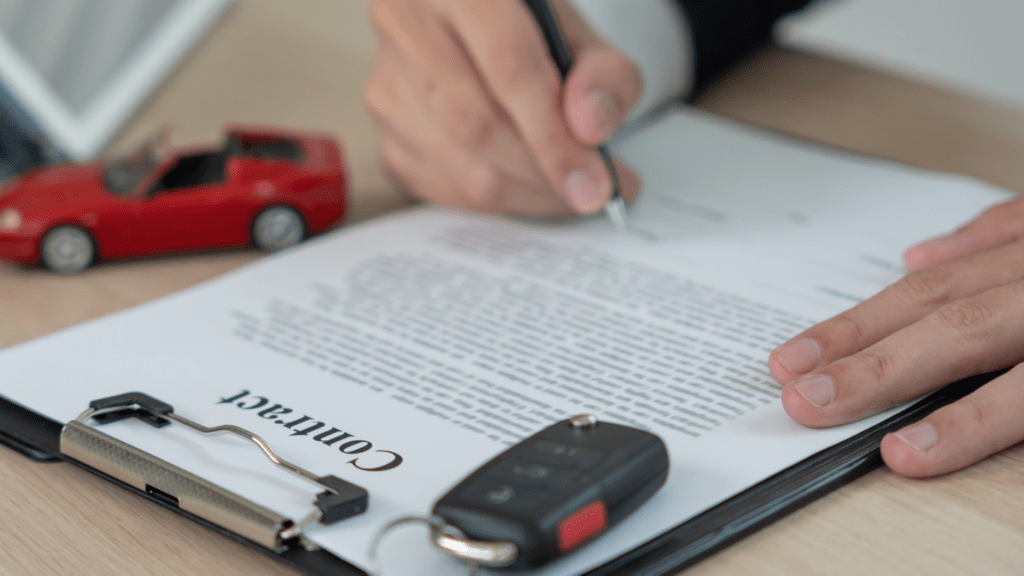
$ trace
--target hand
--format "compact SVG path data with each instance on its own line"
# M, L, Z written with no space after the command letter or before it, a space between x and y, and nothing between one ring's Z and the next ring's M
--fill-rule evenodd
M372 0L370 14L381 43L377 60L363 96L381 131L384 168L412 192L427 201L490 212L547 215L595 212L611 197L611 181L595 147L615 133L642 92L641 74L632 63L595 36L566 1L554 2L576 62L564 86L533 17L520 0ZM636 195L639 185L637 177L619 162L616 169L627 201Z
M808 427L827 427L854 421L900 404L959 379L1004 368L1014 367L968 396L883 439L880 450L887 465L897 473L920 478L961 469L1024 440L1024 320L1024 199L1016 199L987 210L968 225L948 236L920 244L904 254L907 266L912 272L877 295L789 340L770 355L768 368L783 386L782 402L791 418Z

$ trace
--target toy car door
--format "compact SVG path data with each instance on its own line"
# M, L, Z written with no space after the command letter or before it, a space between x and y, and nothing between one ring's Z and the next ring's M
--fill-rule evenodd
M248 231L228 224L236 219L231 216L240 208L232 197L226 177L224 153L220 152L209 152L182 157L170 163L167 169L146 191L138 206L138 221L141 229L135 236L142 251L149 253L202 249L243 245L248 242Z

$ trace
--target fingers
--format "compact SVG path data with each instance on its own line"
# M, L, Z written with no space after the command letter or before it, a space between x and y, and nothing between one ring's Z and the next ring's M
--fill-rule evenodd
M784 408L799 423L814 427L830 426L853 421L907 401L940 386L965 377L1024 362L1024 348L1018 345L1024 338L1024 299L1024 240L916 272L851 310L809 329L772 353L768 366L777 380L784 385L782 397Z
M881 444L882 456L887 465L896 472L907 476L920 477L942 474L963 468L1024 440L1024 366L1017 366L959 401L938 410L921 421L885 437Z
M1017 199L997 205L985 211L974 220L952 234L924 242L908 250L904 257L907 268L911 270L919 270L926 267L950 261L963 255L1004 245L1024 237L1024 198Z
M435 202L486 211L547 215L594 211L604 205L611 180L593 145L573 135L562 112L561 84L532 17L521 2L509 0L373 0L370 16L380 40L378 59L363 96L380 129L386 170L418 196ZM616 164L624 195L628 200L637 194L639 181L623 164ZM571 37L583 47L596 42L576 16ZM629 94L614 97L615 107L632 105ZM610 112L600 130L608 130L618 113ZM608 82L622 71L591 75ZM606 55L592 66L605 67L615 59Z
M410 19L409 10L396 8L380 8L375 19L376 25L382 32L381 50L373 77L368 85L401 84L402 99L388 102L389 109L378 108L378 113L401 115L401 123L393 120L388 126L409 140L415 139L415 132L429 124L435 130L446 134L451 142L468 150L486 151L486 156L496 168L538 188L547 187L547 182L506 116L486 90L458 40L434 15L426 14ZM388 7L387 1L378 3Z
M568 123L563 105L563 82L552 60L535 21L521 3L498 3L491 1L460 3L458 11L447 14L460 34L466 50L489 92L504 110L552 188L578 212L589 213L600 209L611 196L611 180L593 143L580 140ZM595 36L586 32L581 20L570 18L566 32L577 51L576 61L591 61L590 49L599 43L603 49L608 50ZM627 96L611 98L590 107L607 112L602 129L607 131L609 125L620 123L624 115L614 110L621 105L632 105ZM559 15L575 14L566 3L558 6ZM587 87L581 87L582 92L593 92ZM498 4L507 9L495 9Z
M396 139L388 139L383 142L381 151L386 171L401 182L414 182L416 194L422 199L461 208L498 212L532 213L537 212L549 215L570 212L560 198L546 191L530 187L491 170L485 165L476 163L471 159L466 161L468 168L455 179L450 173L438 168L436 164L419 155ZM457 197L448 197L447 192L461 186L469 191L465 194ZM487 197L490 201L486 204L475 203L473 198Z
M574 66L564 88L564 104L568 121L576 136L584 143L595 145L605 142L621 128L627 114L640 98L643 90L643 80L637 66L594 34L575 11L563 9L559 13L567 39L575 58Z
M380 128L382 159L386 170L422 199L463 208L492 212L508 212L533 213L549 215L571 213L570 208L556 195L551 194L538 170L529 163L513 175L502 165L486 161L456 141L430 113L422 101L415 98L414 90L407 82L395 81L385 82L370 80L364 94L368 109ZM400 61L383 48L377 66L377 71L392 78L404 78L402 74L392 71L400 66Z
M768 363L771 373L781 384L787 384L814 370L854 354L958 300L981 294L985 290L1024 280L1024 240L995 249L978 253L956 261L913 272L873 297L844 312L799 334L771 353Z
M832 426L857 420L908 401L941 386L968 376L988 372L1024 361L1024 321L1024 283L1017 282L954 301L861 351L826 365L784 387L782 398L787 413L796 421L810 427Z

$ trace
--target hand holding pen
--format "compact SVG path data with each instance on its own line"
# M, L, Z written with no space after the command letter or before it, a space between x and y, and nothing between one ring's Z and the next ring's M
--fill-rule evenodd
M567 78L571 72L573 64L573 57L568 41L563 32L556 13L549 0L524 0L536 19L544 37L553 61L563 79ZM606 144L602 143L598 146L598 151L606 168L612 187L611 197L604 207L606 214L617 230L624 231L628 225L628 221L625 202L621 194L621 189L611 156Z
M642 91L642 81L636 66L592 33L567 3L555 3L574 64L564 84L536 20L521 0L372 0L370 12L380 40L379 56L365 93L366 104L381 129L383 157L387 171L420 198L434 202L490 212L547 215L599 212L612 196L612 176L598 147L616 131ZM636 195L639 180L617 160L613 165L626 200Z

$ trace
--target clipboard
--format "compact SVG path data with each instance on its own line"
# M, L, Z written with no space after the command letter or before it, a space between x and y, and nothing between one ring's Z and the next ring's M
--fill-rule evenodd
M582 350L597 329L608 330L610 347L637 333L636 343L652 340L681 343L683 335L638 315L632 324L618 319L634 317L632 312L614 298L618 284L610 283L609 292L601 292L602 283L588 283L597 293L586 298L564 286L580 277L574 265L595 251L601 257L590 267L599 272L607 269L628 270L646 282L673 289L679 276L659 268L634 267L631 259L615 260L611 252L601 252L602 244L622 244L610 231L585 229L589 223L580 223L574 235L552 234L544 228L473 214L462 214L438 208L420 207L373 222L347 228L334 237L315 239L276 260L268 259L236 274L224 276L202 288L179 293L167 302L150 304L125 314L48 337L47 341L13 350L7 373L33 374L37 381L78 383L72 394L54 398L44 388L9 385L4 392L10 400L0 406L0 437L4 443L40 460L70 460L60 452L59 439L63 423L33 411L45 409L60 420L74 419L95 396L125 393L122 387L151 378L157 397L166 389L169 399L208 415L207 425L222 417L215 405L242 407L224 397L214 400L218 394L234 394L237 388L210 395L210 384L249 378L261 380L269 391L286 379L293 379L292 392L303 396L286 402L304 415L294 423L317 419L314 430L324 426L323 434L351 435L328 424L319 409L330 391L336 403L346 402L347 409L343 426L378 442L374 453L400 446L403 453L430 455L424 458L407 458L403 472L422 484L433 471L430 488L421 490L400 509L403 516L429 509L429 499L441 496L443 485L462 475L437 464L450 450L439 449L434 435L422 433L430 424L443 441L462 442L475 451L459 450L462 459L452 460L465 472L480 464L501 439L516 440L511 429L504 438L496 425L491 436L427 411L435 404L420 404L391 392L412 378L421 378L432 386L447 385L446 395L461 394L460 400L480 395L486 401L507 399L518 393L501 382L517 382L558 393L541 379L534 383L498 374L506 368L496 363L481 368L475 377L468 370L489 359L490 353L469 350L470 356L456 358L473 332L462 332L449 350L437 345L450 330L460 329L433 306L438 302L449 304L456 313L455 296L445 300L436 295L458 295L466 277L479 280L474 286L493 287L494 298L474 300L464 303L489 328L528 325L528 318L548 318L537 312L509 317L505 325L499 324L496 311L507 314L511 310L533 310L538 299L573 314L558 327L537 324L533 332L514 332L505 340L495 340L494 348L510 341L506 351L533 363L541 361L561 367L562 346L546 337L544 332L571 328L572 333L554 333L565 342L581 344L577 349ZM812 322L810 316L787 315L786 304L756 308L746 302L770 302L772 297L790 298L789 303L812 301L824 314L825 306L848 307L849 299L860 291L878 291L877 281L897 272L891 264L893 244L924 236L897 206L879 215L876 206L890 196L889 187L877 185L879 181L905 190L901 203L924 197L935 203L939 193L943 194L946 218L959 220L963 212L1003 198L1002 193L960 180L954 180L832 152L823 153L820 149L791 141L785 146L764 139L762 134L737 131L690 110L670 111L623 144L623 153L636 163L646 162L663 183L649 190L648 206L633 205L638 219L645 208L651 229L676 230L676 221L690 212L672 211L671 223L661 219L679 190L672 185L677 164L665 163L660 155L642 153L653 149L665 154L674 154L689 141L678 140L677 133L702 143L700 147L685 148L705 172L687 169L687 176L695 182L688 191L692 196L703 192L702 201L721 210L735 206L734 232L746 234L751 228L744 223L774 218L770 225L796 227L805 234L816 225L829 228L825 232L850 233L830 249L829 257L869 274L844 273L829 281L828 292L819 291L816 284L807 291L787 291L787 285L743 284L742 294L728 288L679 286L678 292L698 305L710 302L714 294L726 299L736 293L742 314L782 314L782 316L750 317L763 325L780 327L770 336L780 337ZM679 472L680 483L670 481L656 497L676 498L685 511L672 506L644 506L627 522L644 523L638 532L623 528L621 540L606 534L607 547L584 547L565 559L572 572L595 575L672 573L700 560L807 503L881 465L878 448L882 435L918 419L921 415L966 394L991 378L980 376L962 382L933 395L894 415L887 413L839 430L808 431L787 419L780 404L764 397L766 411L735 419L737 430L724 426L725 433L750 434L742 444L748 452L708 450L721 445L691 443L692 436L650 417L663 437L674 432L671 476ZM339 553L303 549L288 542L282 547L260 546L218 523L187 512L186 516L309 574L360 574L354 565L367 550L359 540L369 540L369 530L352 528L354 522L322 536L322 542ZM803 218L796 222L784 211L766 213L759 204L741 201L762 194L764 185L741 179L733 186L699 186L701 177L710 183L719 177L711 162L722 156L721 150L729 150L730 174L744 174L744 159L756 167L785 167L786 174L772 175L786 185L778 187L780 205L807 205ZM733 372L752 384L770 379L753 355L755 348L768 353L766 337L753 333L734 360L720 355L725 346L694 347L684 356L686 344L672 344L672 349L650 359L666 358L683 366L683 362L731 362L736 366L751 367L748 372ZM801 201L818 192L822 175L872 184L850 188L858 193L848 204L822 206ZM866 252L858 241L866 227L855 224L839 229L838 224L857 223L859 218L869 218L875 227L901 224L876 252ZM294 411L275 402L260 422L256 415L247 420L283 439L297 433L283 420L269 420L270 415ZM124 351L140 345L154 351L173 350L170 356L159 354L120 369L121 380L105 370L124 356ZM49 363L51 345L88 351L83 363ZM774 446L789 451L776 460L758 462L745 460L750 450ZM380 410L393 410L401 420L400 433L376 435L375 431L387 427ZM402 314L421 315L434 321L417 323L434 330L402 330ZM674 308L650 307L681 321L691 314L700 319L694 310L681 305ZM586 391L570 387L577 397L562 396L564 409L573 409L577 399L586 410ZM760 280L758 265L769 260L750 261L746 252L740 262L752 268L744 272ZM223 478L251 475L249 466L236 466ZM274 505L272 492L253 492L265 507ZM174 506L143 490L131 490L170 509ZM764 243L767 234L761 234L757 248L777 253L778 246ZM647 251L644 237L630 240L630 249ZM496 410L479 402L469 407L489 416ZM409 378L394 371L398 361L407 362ZM136 432L118 429L118 437L129 443ZM399 299L414 310L387 315L390 309L408 311L391 300ZM408 491L395 480L388 497ZM138 430L140 447L150 440L149 430ZM207 397L207 404L190 405L192 394ZM693 259L696 267L704 263L694 251L679 254ZM243 409L257 408L271 402L267 397L255 396L262 399ZM561 408L552 403L545 414L553 418ZM687 401L666 396L663 401L681 406ZM186 371L179 371L181 357L191 358ZM166 370L152 372L153 361L166 364ZM784 277L796 284L805 276L793 274ZM689 216L696 222L706 216L706 210ZM699 482L707 482L707 494L698 494ZM693 380L713 380L692 370ZM201 466L218 465L219 461L207 457ZM227 470L203 467L211 476ZM820 274L822 270L795 268L807 274ZM641 293L627 303L646 303ZM385 382L388 375L395 388L372 384ZM532 403L519 411L521 415L536 409ZM424 402L434 403L437 397L431 391ZM99 338L104 345L95 349L88 347ZM552 270L561 271L555 280L548 280ZM605 411L616 419L615 404ZM398 319L380 328L375 322ZM648 403L641 394L632 394L640 403ZM683 211L703 205L681 204ZM335 263L324 273L321 262ZM524 294L519 300L507 298L507 294ZM518 343L532 337L531 348ZM595 370L572 378L579 379L599 372ZM392 339L394 348L378 348ZM715 270L723 268L716 253ZM318 460L306 454L310 467ZM835 300L814 300L827 294ZM353 367L353 358L367 368ZM791 174L807 174L803 179L794 179ZM349 458L341 446L333 449ZM188 444L198 452L205 446ZM779 242L800 238L795 234ZM695 454L705 460L686 459ZM363 439L366 451L372 442ZM344 534L347 542L335 543ZM519 292L503 289L514 285ZM433 372L443 367L452 372ZM409 555L412 563L422 559ZM700 368L710 368L705 364L693 364ZM249 487L234 484L240 491ZM594 390L602 389L597 379ZM760 393L769 397L772 389ZM766 225L761 232L775 229ZM492 374L506 378L500 382ZM744 466L731 466L742 460ZM121 485L129 483L110 478ZM736 471L735 478L725 476ZM662 301L654 298L652 306Z
M882 465L879 446L884 435L920 419L937 409L958 400L1007 370L963 379L927 396L882 422L773 475L616 558L587 572L586 576L673 574L688 567ZM210 519L208 514L199 514L185 509L166 491L141 489L124 478L113 475L62 451L61 437L70 427L73 431L79 421L62 424L0 396L0 443L37 462L69 462L141 497L147 499L287 565L312 576L365 576L365 572L330 552L294 537L274 547Z

